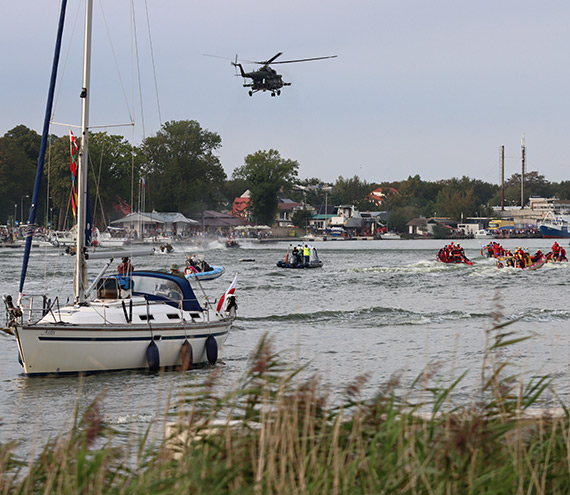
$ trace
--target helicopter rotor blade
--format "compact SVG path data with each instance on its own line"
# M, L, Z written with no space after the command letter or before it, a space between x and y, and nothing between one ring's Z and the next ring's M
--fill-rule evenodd
M260 65L268 65L272 63L275 59L282 55L282 51L278 53L266 61L253 62ZM278 61L277 63L279 63Z
M297 63L298 62L312 61L319 60L335 58L338 56L336 55L332 55L334 56L329 56L310 58L302 59L290 60L274 62L272 63L274 64Z
M203 54L203 56L204 56L223 59L228 60L230 60L233 64L238 62L250 64L259 64L259 62L257 62L249 60L244 60L240 59L221 56L209 54Z

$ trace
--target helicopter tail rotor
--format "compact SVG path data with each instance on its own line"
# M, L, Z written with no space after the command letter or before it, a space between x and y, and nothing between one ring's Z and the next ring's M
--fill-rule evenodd
M230 62L231 64L235 69L235 76L240 76L240 75L238 67L238 56L236 53L235 60Z

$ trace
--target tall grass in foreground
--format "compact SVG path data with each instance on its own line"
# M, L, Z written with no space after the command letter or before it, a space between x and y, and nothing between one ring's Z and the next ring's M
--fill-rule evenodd
M97 401L76 421L76 426L66 435L47 444L38 457L25 462L14 457L15 444L0 446L0 494L187 494L191 493L228 494L570 494L570 432L567 409L560 416L528 416L525 411L536 405L550 385L547 377L530 378L526 383L517 376L508 374L508 365L502 351L523 340L507 330L508 326L497 323L491 331L481 369L481 382L472 404L454 404L454 391L463 375L445 387L429 385L435 379L427 372L418 377L404 398L396 393L401 384L397 377L382 386L372 399L361 400L361 390L366 378L361 376L348 386L341 404L331 405L317 377L302 378L302 369L290 369L273 353L268 339L263 339L251 358L249 370L239 388L228 393L215 394L217 371L213 369L208 382L187 388L177 399L165 440L155 445L144 436L129 447L116 447L115 432L104 424Z

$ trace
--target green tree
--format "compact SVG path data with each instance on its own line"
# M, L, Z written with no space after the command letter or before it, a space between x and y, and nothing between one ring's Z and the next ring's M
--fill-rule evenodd
M240 196L245 193L248 189L248 182L244 179L231 179L225 181L221 188L221 192L224 198L225 206L229 209L232 205L235 198Z
M89 167L90 193L94 224L105 227L109 218L119 216L113 207L119 197L131 204L137 204L138 198L138 187L140 176L139 164L140 156L136 160L132 145L120 135L109 135L105 132L90 134L89 147Z
M0 216L1 222L5 222L8 218L14 216L14 205L17 205L18 215L19 220L21 215L20 209L22 196L29 195L31 198L34 182L41 140L41 136L23 125L19 125L6 133L0 140L0 175L1 179L0 184ZM24 208L23 216L27 219L28 210ZM28 199L27 207L31 206ZM42 217L38 215L38 220Z
M415 207L411 206L400 206L394 208L389 211L388 215L387 226L390 231L404 232L408 231L407 223L412 219L418 216L418 211Z
M356 176L349 179L345 179L340 175L335 184L333 192L334 192L333 198L340 205L358 205L365 202L368 204L366 198L376 186L375 184L370 184Z
M562 181L558 184L555 184L555 194L558 198L562 200L566 200L570 199L570 181Z
M307 228L309 219L311 219L313 215L312 210L306 209L299 209L294 212L291 219L293 225L299 228Z
M391 204L390 208L396 208L400 207L411 206L418 215L422 215L428 217L433 216L435 203L437 196L443 185L437 182L429 182L423 181L419 175L411 176L398 184L391 185L399 192L390 199Z
M532 171L525 174L524 205L528 204L530 196L551 197L555 195L557 191L557 186L546 180L544 176L535 171ZM512 175L505 183L505 205L520 205L521 197L521 174L517 174ZM501 205L501 192L498 186L497 191L490 202L495 205Z
M455 189L452 187L446 187L439 192L435 207L438 215L439 216L445 216L459 221L464 219L469 216L475 216L477 211L477 204L473 190L473 188L470 188L465 191Z
M271 149L267 151L258 151L245 157L245 164L234 171L232 179L244 179L248 184L251 195L252 213L258 223L272 225L277 215L278 209L278 195L280 191L288 192L297 180L299 165L297 161L283 159L276 150Z
M157 134L144 140L138 154L142 161L141 169L147 180L147 199L154 208L164 211L178 211L193 215L204 209L210 208L215 209L223 201L222 184L226 179L226 175L215 152L221 147L221 137L216 133L202 129L198 122L191 120L166 122Z

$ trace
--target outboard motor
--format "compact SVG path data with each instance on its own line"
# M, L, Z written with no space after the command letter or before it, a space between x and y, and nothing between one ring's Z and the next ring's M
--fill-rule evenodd
M3 329L12 335L14 333L14 329L18 323L18 320L23 316L22 310L18 307L14 307L12 297L13 296L7 295L3 297L5 305L6 311L6 321L7 329Z
M235 319L236 317L238 307L236 297L235 295L232 295L228 297L227 305L225 311L228 314L231 319Z

